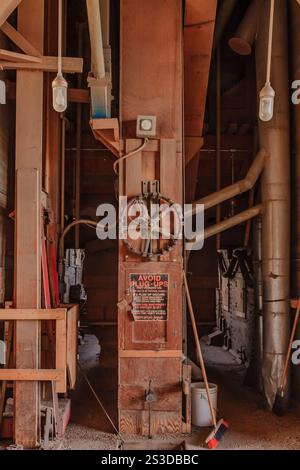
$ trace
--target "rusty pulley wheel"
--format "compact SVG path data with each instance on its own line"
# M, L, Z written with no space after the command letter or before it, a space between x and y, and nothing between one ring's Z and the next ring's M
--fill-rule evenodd
M126 233L123 237L124 244L131 253L144 258L153 259L164 256L172 251L181 238L182 230L182 213L173 201L169 198L159 193L149 193L140 195L131 199L124 210L122 216L122 222L126 229Z

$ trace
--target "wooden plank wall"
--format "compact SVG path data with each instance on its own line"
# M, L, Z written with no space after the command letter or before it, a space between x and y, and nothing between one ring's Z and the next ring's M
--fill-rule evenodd
M211 54L214 34L217 0L186 0L186 9L184 35L185 81L184 79L185 117L185 134L186 156L186 201L189 203L194 201L197 184L197 180L199 165L199 151L203 144L203 127L210 67L211 63Z
M182 2L178 0L146 0L121 0L121 93L120 98L122 129L126 153L137 148L143 143L135 138L136 121L137 115L156 115L158 125L157 140L149 144L145 150L126 162L120 176L120 193L132 197L141 193L141 181L159 179L161 184L161 192L178 203L182 202L182 49ZM168 322L134 322L130 312L120 306L119 311L119 421L120 431L125 434L155 435L167 432L180 433L182 429L182 366L181 362L182 340L182 246L178 245L175 250L161 261L153 262L142 260L138 257L131 255L120 240L119 253L119 302L125 299L128 286L130 273L168 273L170 277ZM150 381L157 400L151 406L150 418L148 405L145 401L145 395L149 388Z

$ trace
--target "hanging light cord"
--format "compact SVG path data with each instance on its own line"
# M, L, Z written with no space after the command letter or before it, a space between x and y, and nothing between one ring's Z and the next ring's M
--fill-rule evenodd
M271 69L272 49L273 38L274 22L274 21L275 0L270 0L270 18L269 33L268 48L267 69L267 78L266 83L270 85L271 75Z
M58 21L58 75L61 76L62 74L62 33L63 13L63 7L62 0L59 0L59 4Z

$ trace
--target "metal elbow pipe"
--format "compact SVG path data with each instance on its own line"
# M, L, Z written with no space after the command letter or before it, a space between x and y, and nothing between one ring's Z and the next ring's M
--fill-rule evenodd
M202 231L197 234L193 242L192 242L194 246L198 244L200 240L205 240L216 235L236 226L248 221L254 218L263 213L264 209L264 204L258 204L258 205L250 208L230 218L224 220L216 224L205 229L204 232Z
M265 149L261 149L257 155L250 168L247 174L245 179L242 182L242 188L243 192L245 192L253 188L263 170L265 166L266 160L268 155Z
M246 12L246 13L236 33L229 41L229 45L233 51L240 55L250 55L252 52L252 48L257 34L258 24L259 0L252 0L252 1Z
M242 180L205 197L195 202L193 206L193 212L189 215L194 215L198 212L197 209L197 205L204 205L204 209L206 210L219 204L231 198L244 193L253 188L264 168L267 158L267 152L262 148L258 153L249 170L244 180Z

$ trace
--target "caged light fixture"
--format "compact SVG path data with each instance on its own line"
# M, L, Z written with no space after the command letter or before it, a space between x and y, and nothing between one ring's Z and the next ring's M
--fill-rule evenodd
M53 106L55 110L59 113L63 113L67 108L68 101L67 100L67 96L68 84L63 76L62 71L62 21L62 0L59 0L58 37L58 73L56 77L52 83L53 95Z
M270 0L271 6L270 14L269 37L268 47L267 70L267 77L265 85L262 89L260 93L259 117L261 121L268 122L272 120L274 112L274 108L275 92L271 85L270 81L271 71L272 47L273 38L274 20L274 16L275 0Z

